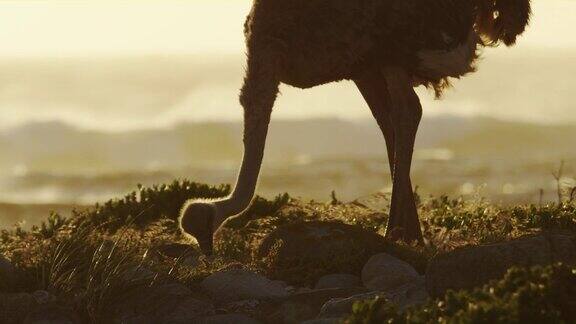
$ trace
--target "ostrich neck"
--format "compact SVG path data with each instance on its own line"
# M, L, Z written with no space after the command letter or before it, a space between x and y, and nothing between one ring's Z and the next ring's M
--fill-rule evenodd
M239 215L249 207L253 197L254 193L252 192L248 192L237 187L237 189L229 196L223 199L214 202L217 212L215 216L215 229L219 227L227 219Z
M232 193L226 198L214 202L217 211L215 222L216 229L228 218L238 215L247 209L250 205L254 196L263 157L266 138L270 117L270 113L265 113L258 116L251 116L245 122L244 146L245 146L242 163L236 184Z

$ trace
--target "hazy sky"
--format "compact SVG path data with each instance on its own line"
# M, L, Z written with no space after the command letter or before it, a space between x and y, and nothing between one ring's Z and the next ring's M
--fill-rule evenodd
M242 24L252 2L248 0L201 0L179 1L170 0L150 1L105 1L43 1L18 0L14 1L0 1L0 56L81 56L157 53L167 54L176 53L237 53L244 50ZM532 27L521 42L520 49L530 47L576 47L576 37L566 37L565 32L576 30L576 0L533 0L534 15Z
M198 0L180 1L170 0L148 1L95 0L87 1L24 0L0 1L0 63L16 58L56 58L58 64L76 61L80 58L155 55L192 57L196 54L212 57L211 65L204 64L204 72L222 68L221 58L233 59L231 67L219 73L226 79L217 83L202 82L190 87L185 83L177 98L169 98L169 104L154 104L156 97L175 95L168 78L146 90L131 88L132 76L118 83L105 82L89 84L90 76L71 70L63 74L72 75L71 84L54 84L56 78L47 77L38 71L27 70L25 79L19 71L1 75L5 83L0 86L0 128L25 123L32 120L63 120L90 127L122 129L162 124L167 125L181 120L240 119L243 115L236 98L243 74L241 63L244 59L243 23L252 1L248 0ZM456 83L456 89L449 92L444 101L434 101L429 93L419 89L427 116L445 114L490 116L498 118L544 122L576 122L576 109L573 104L573 72L576 68L576 0L533 0L533 19L529 29L516 46L510 49L502 48L487 51L478 73ZM346 118L371 118L356 88L347 83L341 83L305 91L282 87L282 95L278 100L275 118L339 117ZM98 107L81 101L89 99L103 104ZM75 82L76 73L82 78ZM187 81L180 72L180 80ZM119 93L125 90L133 93Z

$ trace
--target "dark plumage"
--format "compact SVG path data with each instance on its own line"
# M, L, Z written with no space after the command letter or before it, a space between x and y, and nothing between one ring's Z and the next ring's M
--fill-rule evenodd
M440 77L427 75L419 70L418 53L423 50L450 51L465 42L471 30L475 30L484 37L485 44L495 44L502 41L509 45L513 44L517 35L523 32L528 20L530 9L528 0L414 0L256 0L244 26L248 47L265 46L278 57L278 73L282 82L301 88L307 88L330 82L353 78L364 69L371 68L374 64L399 65L408 71L418 80L440 92L447 84L446 76ZM469 59L469 65L473 67L477 54L475 50ZM496 12L501 14L495 19Z
M239 214L249 206L254 194L262 161L269 122L280 83L305 88L346 79L353 81L366 101L385 138L393 184L392 199L386 237L410 242L423 240L411 185L410 172L415 137L422 114L422 108L413 87L420 84L433 88L438 96L449 84L448 77L457 78L473 71L480 47L500 44L513 45L528 23L530 15L530 0L255 0L245 25L247 53L247 70L240 96L240 102L244 109L244 152L242 164L234 191L229 197L213 201L193 200L184 205L180 221L182 230L197 237L204 251L210 254L212 246L212 234L227 218Z

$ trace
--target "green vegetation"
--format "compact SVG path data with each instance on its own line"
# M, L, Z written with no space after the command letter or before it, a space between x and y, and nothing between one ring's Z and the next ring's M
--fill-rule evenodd
M176 220L184 202L191 197L214 198L225 196L230 192L230 186L226 185L222 185L218 187L212 187L207 185L186 181L175 181L168 185L158 185L150 188L139 186L139 191L134 191L121 199L108 201L103 205L96 205L94 209L86 212L77 213L76 218L79 225L95 226L102 227L110 231L114 232L127 225L136 225L140 227L144 227L154 221L165 218Z
M502 280L495 281L471 292L463 291L457 292L449 291L443 298L431 301L424 305L412 308L404 312L400 312L383 299L355 303L352 314L345 322L350 324L393 323L401 324L408 323L559 323L574 323L576 319L576 269L560 264L544 267L535 267L530 269L514 268L510 269Z
M221 268L239 264L263 272L270 260L258 255L257 248L264 237L281 226L312 221L331 221L358 226L378 234L383 234L388 215L357 203L303 202L284 194L270 200L257 197L251 208L242 215L227 222L215 237L216 257L208 262L193 263L190 256L198 256L198 247L178 232L176 221L181 204L190 197L220 197L229 194L230 186L213 187L186 181L178 181L168 185L143 187L119 200L112 200L89 210L75 212L69 219L52 213L42 225L27 231L19 227L0 231L0 254L10 260L19 273L18 280L0 281L0 292L31 292L39 289L48 291L64 300L88 322L108 322L122 296L173 279L193 289L205 277ZM382 321L420 323L443 321L448 323L486 322L491 320L520 322L527 318L542 321L574 321L575 271L565 266L511 270L504 279L472 292L450 292L441 299L400 314L378 300L357 305L349 323L368 323ZM419 198L419 207L426 244L422 247L393 245L401 253L418 257L410 262L420 271L426 267L427 261L436 255L462 246L503 241L542 231L576 234L576 205L573 200L558 204L501 207L480 199L472 200L454 199L443 196L438 198ZM164 254L163 247L177 244L185 248L177 256ZM346 255L333 261L339 264L347 264ZM545 311L536 314L537 305Z
M453 199L443 196L436 199L429 199L420 206L424 235L429 241L426 248L441 252L448 251L458 246L473 245L484 243L493 243L543 231L562 232L569 234L576 234L576 203L549 204L541 206L531 205L504 207L493 205L482 199L469 201L461 199Z
M220 258L210 263L202 263L195 267L183 265L183 260L162 255L158 249L164 245L178 242L189 244L177 229L177 218L183 202L191 197L206 198L222 197L229 193L230 187L225 185L214 187L187 181L176 181L169 185L154 186L150 188L142 187L119 200L112 200L86 211L75 211L69 219L52 212L42 224L27 231L18 226L11 230L1 230L0 235L0 254L8 258L17 268L20 277L10 282L0 281L0 292L32 292L38 290L45 290L68 301L68 307L77 311L86 322L109 323L122 296L174 279L188 285L193 285L221 267L234 263L237 259L223 253ZM285 193L272 200L257 197L249 210L243 215L232 222L240 227L251 219L274 213L291 199ZM195 250L193 245L188 250Z

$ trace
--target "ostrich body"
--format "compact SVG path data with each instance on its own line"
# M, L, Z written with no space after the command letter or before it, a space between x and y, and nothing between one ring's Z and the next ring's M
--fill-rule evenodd
M226 219L247 209L254 195L263 156L269 121L280 83L300 88L308 88L335 81L352 80L366 101L385 138L393 184L391 208L386 234L387 238L422 242L422 237L410 179L410 170L415 137L422 113L420 102L413 88L420 84L433 88L438 96L449 85L448 78L458 78L474 70L479 51L483 46L500 44L513 45L528 23L530 12L529 0L255 0L244 26L247 50L246 74L239 101L244 109L244 155L236 186L230 196L216 200L189 200L183 208L180 219L180 229L196 238L205 254L212 253L212 235Z

